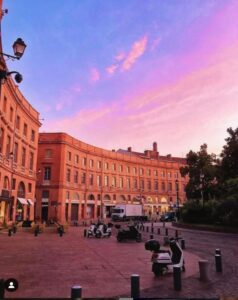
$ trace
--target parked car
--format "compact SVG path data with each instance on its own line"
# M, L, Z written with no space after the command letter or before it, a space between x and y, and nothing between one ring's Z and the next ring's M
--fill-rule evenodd
M160 221L163 222L170 222L175 220L175 212L168 212L164 214L160 217Z
M119 229L117 236L117 241L120 242L124 240L130 239L131 240L136 240L137 242L141 242L142 238L141 234L134 225L130 225L129 224L128 229ZM117 226L116 228L118 228Z

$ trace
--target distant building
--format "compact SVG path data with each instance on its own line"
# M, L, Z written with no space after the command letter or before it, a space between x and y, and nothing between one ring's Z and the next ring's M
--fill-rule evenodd
M5 222L19 220L34 219L36 166L38 143L38 133L40 125L39 118L39 114L23 96L16 85L10 77L0 83L0 225ZM0 69L6 69L7 67L2 56L0 54ZM0 1L0 13L2 18L2 1ZM0 39L0 50L2 53L1 37Z
M177 192L179 200L181 206L186 199L184 188L188 179L180 176L179 167L186 165L185 159L174 157L170 155L164 156L159 155L157 148L157 143L153 143L153 150L147 150L143 153L135 152L130 147L126 150L111 151L89 145L72 137L65 133L40 133L39 138L39 144L37 168L40 171L37 178L37 182L36 197L37 201L36 216L43 220L56 219L62 222L70 222L93 218L104 217L109 217L111 213L111 208L118 203L143 203L145 213L149 214L171 210L177 203ZM178 180L178 193L176 189L176 180Z

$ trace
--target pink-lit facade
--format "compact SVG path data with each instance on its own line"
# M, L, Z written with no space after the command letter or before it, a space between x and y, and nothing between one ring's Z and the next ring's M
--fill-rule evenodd
M159 155L157 148L157 143L153 143L153 150L147 150L143 153L135 152L130 147L126 150L111 151L95 147L76 139L65 133L40 133L39 138L39 144L37 168L38 170L36 196L37 201L36 216L43 220L56 219L62 222L69 222L79 221L83 219L92 219L100 217L110 217L111 208L117 204L126 203L142 203L143 205L145 214L153 214L170 210L174 207L177 202L177 195L181 206L186 200L186 196L184 190L187 178L182 178L179 171L180 167L185 165L185 159Z

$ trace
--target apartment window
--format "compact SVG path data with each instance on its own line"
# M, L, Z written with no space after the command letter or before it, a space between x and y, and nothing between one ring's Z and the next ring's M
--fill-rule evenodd
M119 179L119 188L123 188L123 178L121 176Z
M50 180L51 178L51 167L45 167L44 170L44 180Z
M90 174L89 177L89 184L92 185L93 185L93 183L94 179L93 181L94 177L93 179L93 174Z
M172 191L172 183L170 181L168 184L168 191Z
M17 163L18 159L18 143L15 143L14 146L14 162Z
M144 189L144 182L143 178L140 182L140 188L143 189Z
M9 158L10 156L10 155L11 149L10 151L11 147L11 137L9 136L7 136L6 152L6 157Z
M115 187L116 187L116 177L112 177L112 186Z
M69 169L67 169L66 174L66 181L69 182L70 182L71 172L71 170Z
M22 166L25 167L26 151L26 148L23 147L22 150Z
M43 190L42 193L42 198L49 199L49 190Z
M121 164L119 167L119 171L122 172L123 172L123 166Z
M4 129L2 128L0 128L0 153L4 152L3 151L4 136Z
M147 169L147 175L150 176L151 176L151 170L149 169Z
M168 178L171 179L171 172L168 172Z
M112 170L115 171L116 171L116 164L114 164L116 163L112 164Z
M177 179L178 179L178 172L174 173L174 178Z
M74 174L74 183L78 183L78 171L75 171Z
M143 167L142 169L141 167L139 173L140 171L140 175L143 175L144 173Z
M20 118L21 117L17 116L16 121L16 127L19 131L20 127Z
M82 161L83 166L85 166L86 168L87 163L87 159L88 158L84 157L83 156Z
M161 171L161 177L164 178L165 178L165 171Z
M104 168L106 170L110 169L109 168L109 164L106 162L105 161Z
M136 190L138 186L137 185L137 179L134 179L134 187Z
M101 200L101 195L99 193L97 196L97 200Z
M127 166L127 173L130 173L130 168L131 167Z
M102 162L101 161L97 161L97 168L100 169L102 168Z
M30 152L30 156L29 169L32 170L33 170L34 159L34 155L33 152Z
M31 130L31 141L34 142L35 140L35 131L33 130Z
M14 108L10 107L10 122L13 122L13 109Z
M23 135L26 136L27 136L27 125L28 124L24 123L23 131Z
M97 175L97 186L101 186L102 182L102 180L101 175Z
M46 149L45 152L45 157L47 158L51 158L52 156L52 150L50 149Z
M28 192L31 193L32 191L32 184L30 182L28 185Z
M15 190L16 186L16 180L17 179L13 178L12 183L12 190Z
M165 182L162 182L161 184L161 188L164 193L165 190Z
M81 183L84 184L86 183L86 174L87 173L83 172L81 178Z
M104 184L105 186L109 186L109 176L104 176Z
M137 168L135 166L133 169L133 173L136 174L137 174Z
M68 161L71 161L71 152L69 150L67 153L67 157Z
M78 155L74 155L74 160L77 165L79 162L79 156Z
M154 182L154 190L157 191L158 191L158 181L156 179Z
M66 200L69 200L70 198L70 192L68 191L66 191Z
M94 167L94 162L91 158L89 162L89 167L92 168Z
M154 170L154 176L158 176L158 171L156 170Z
M150 190L151 190L151 181L149 179L147 182L147 189Z
M3 108L3 112L6 113L7 109L7 99L8 98L4 97Z
M128 189L130 188L130 179L128 177L126 180L126 184Z

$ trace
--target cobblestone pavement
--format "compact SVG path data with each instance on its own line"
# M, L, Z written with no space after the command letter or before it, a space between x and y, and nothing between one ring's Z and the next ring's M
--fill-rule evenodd
M72 227L63 237L59 237L55 232L47 231L35 238L31 232L20 232L8 238L7 232L0 232L0 278L6 279L12 277L19 281L19 289L14 293L5 292L7 298L22 297L26 298L41 297L70 297L70 287L75 284L81 285L83 289L83 297L110 297L122 295L126 297L130 296L130 275L136 273L140 275L141 291L141 297L201 297L238 296L238 270L238 235L204 232L179 229L186 242L185 260L186 264L186 271L182 276L182 289L179 293L173 290L173 275L167 275L157 279L151 271L150 252L144 250L144 243L137 243L133 241L125 243L118 243L113 235L110 239L103 239L83 238L83 227ZM198 261L201 257L210 261L209 270L209 282L204 283L199 280ZM215 262L214 255L216 247L222 250L223 268L223 274L215 273ZM149 237L149 233L142 232L144 241ZM174 230L170 228L169 235L174 235ZM163 236L154 235L162 242ZM160 228L162 234L164 229Z

